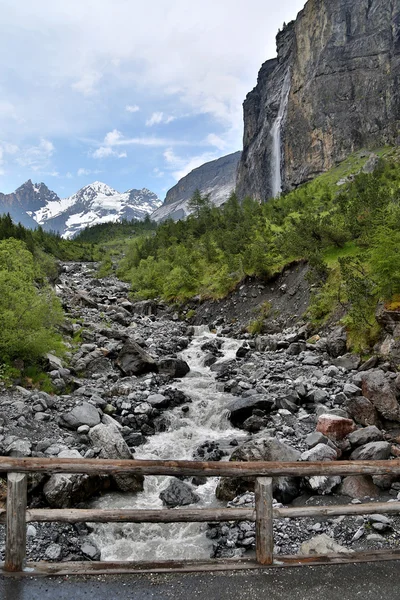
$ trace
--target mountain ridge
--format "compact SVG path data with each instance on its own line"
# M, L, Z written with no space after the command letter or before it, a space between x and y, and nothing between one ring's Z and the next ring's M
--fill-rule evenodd
M208 162L194 169L184 177L179 180L167 193L163 204L160 208L156 210L152 217L155 221L162 221L168 218L175 220L183 219L189 214L188 203L193 194L197 189L204 195L209 195L211 202L217 206L219 206L227 200L236 186L236 178L237 168L241 155L241 150Z
M30 178L10 194L0 194L0 213L9 213L13 219L32 229L40 225L47 231L57 231L62 237L69 238L88 226L100 223L125 219L132 219L143 220L162 204L157 195L146 188L141 189L131 188L122 193L102 182L98 181L85 185L73 195L62 199L42 182L34 184Z

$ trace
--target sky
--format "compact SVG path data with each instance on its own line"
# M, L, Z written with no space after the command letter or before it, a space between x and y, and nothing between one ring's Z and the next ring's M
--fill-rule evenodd
M87 0L0 0L0 192L9 193L30 178L35 182L44 182L61 197L67 197L88 183L99 179L121 192L134 188L148 188L164 199L167 190L186 174L203 163L241 149L243 129L242 103L246 95L256 84L258 71L264 61L276 55L275 35L284 23L295 18L306 0Z

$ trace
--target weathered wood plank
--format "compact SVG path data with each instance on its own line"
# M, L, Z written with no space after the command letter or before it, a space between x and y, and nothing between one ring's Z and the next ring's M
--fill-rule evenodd
M6 535L5 560L5 570L9 572L18 572L22 570L26 554L26 516L27 494L27 476L20 473L8 473L7 492Z
M89 562L85 561L79 562L50 563L42 562L31 562L27 563L25 570L17 575L26 576L85 575L114 574L129 574L150 573L197 572L201 571L205 572L264 569L273 568L311 566L367 562L400 561L400 550L389 551L385 549L371 552L357 552L348 555L312 556L276 556L273 565L261 565L253 559L213 559L202 561L169 561L147 562ZM12 575L4 570L4 563L0 563L0 571L2 575Z
M273 534L273 501L272 478L257 478L255 486L256 529L256 553L257 561L263 565L271 565L273 562L273 551L274 547Z
M400 460L384 461L352 461L318 462L313 463L303 462L206 462L184 461L115 460L107 459L68 459L31 457L27 458L0 457L0 472L35 472L58 473L117 474L127 473L145 475L186 476L195 476L200 474L207 477L225 476L230 477L245 476L260 477L295 476L301 477L319 475L331 476L338 475L391 474L400 475Z
M357 504L326 506L311 506L279 508L274 508L274 518L290 518L313 517L325 517L353 515L363 515L379 513L394 514L400 513L400 502L373 502L366 504Z
M234 509L205 508L201 509L169 509L151 510L109 509L105 510L99 509L27 509L27 522L67 522L71 523L82 522L97 522L160 523L210 522L241 521L255 521L255 511L251 509Z

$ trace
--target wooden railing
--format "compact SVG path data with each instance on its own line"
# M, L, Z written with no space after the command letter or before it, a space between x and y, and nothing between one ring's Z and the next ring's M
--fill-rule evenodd
M324 517L381 513L391 514L400 513L400 502L377 502L330 506L314 506L273 508L272 477L289 476L301 477L312 476L332 476L400 474L400 461L365 461L302 463L258 462L210 462L76 459L14 458L0 457L0 472L8 473L7 500L6 509L0 511L0 522L6 524L5 562L1 565L3 573L33 574L114 573L126 572L219 570L307 564L325 564L331 562L354 562L378 560L392 560L400 557L400 550L354 553L347 555L274 557L273 520L281 518ZM26 563L26 523L31 522L91 522L146 523L251 521L256 523L256 559L242 559L195 561L123 562L100 562ZM228 477L252 477L256 479L255 490L255 508L201 508L146 510L114 509L27 509L27 476L28 472L59 473L79 473L103 475L119 475L123 473L142 475Z

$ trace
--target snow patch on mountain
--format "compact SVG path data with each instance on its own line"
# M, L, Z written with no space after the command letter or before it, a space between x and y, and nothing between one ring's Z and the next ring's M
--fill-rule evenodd
M47 230L58 230L64 238L71 238L85 228L100 223L115 222L125 219L132 219L143 220L147 215L151 215L161 204L156 194L145 188L141 190L131 189L122 193L101 182L97 181L84 187L70 197L49 202L32 215L36 222L41 225Z

